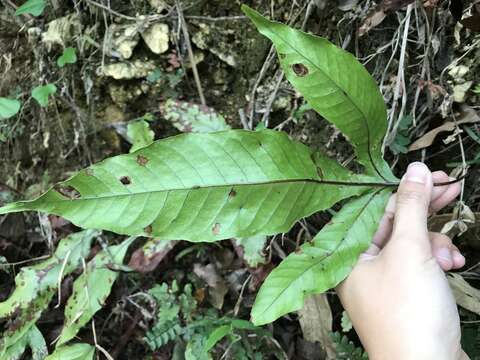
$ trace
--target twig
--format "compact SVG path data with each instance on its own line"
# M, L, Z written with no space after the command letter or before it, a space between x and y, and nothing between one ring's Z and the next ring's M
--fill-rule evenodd
M255 115L255 96L257 92L257 89L260 85L265 74L272 64L273 60L275 57L275 47L272 45L256 79L251 92L250 93L250 100L248 104L249 114L249 129L253 129L253 119ZM288 24L289 25L293 24L298 17L303 11L308 4L307 12L304 20L302 24L302 30L304 30L307 23L308 19L313 11L313 8L316 6L314 1L310 1L309 3L304 5L294 16L292 16L295 3L295 1L291 5ZM262 121L268 120L268 114L275 98L276 92L274 91L268 102L270 106L267 105L267 110L263 116ZM283 73L282 71L281 79L277 81L281 82L283 78ZM277 83L278 87L281 84Z
M40 260L44 260L49 258L53 255L44 255L36 258L28 259L16 262L10 263L0 263L0 266L12 266L21 265L27 263L36 261Z
M102 9L116 16L126 20L133 21L145 20L148 22L150 22L165 18L172 16L173 8L173 7L164 15L139 15L138 17L134 17L126 15L112 9L108 6L106 6L93 0L86 0L86 2L92 5Z
M92 0L86 0L87 2L88 3L94 6L102 9L107 11L116 16L127 20L133 21L137 21L137 17L133 17L126 15L125 15L114 10L109 7L104 5L100 3L98 3Z
M71 254L71 248L67 253L61 267L60 273L59 273L57 281L58 293L58 300L57 305L53 308L59 308L61 304L61 288L63 275L69 258Z
M413 6L412 4L408 5L405 20L403 36L401 49L398 69L397 76L397 82L394 94L392 106L389 117L387 130L387 134L384 138L382 146L382 152L384 152L388 141L390 141L391 137L391 133L395 132L397 127L405 109L406 103L405 73L404 67L406 48L408 40L408 36L410 21L411 13ZM401 85L403 89L402 100L402 106L397 120L395 124L393 124L393 120L395 116L397 103L400 97L400 93Z
M277 77L274 89L267 103L264 114L262 120L262 121L268 129L268 127L269 117L271 109L279 89L280 85L282 82L284 76L284 72L282 71L281 70Z
M181 24L183 34L187 47L189 57L197 89L200 99L201 104L206 107L206 103L201 84L200 79L196 65L188 31L187 25L185 21L179 0L176 0L176 6L179 20Z
M285 72L281 71L278 76L275 85L274 89L269 99L263 116L262 121L265 125L268 129L269 118L271 109L276 97L281 83L282 83L284 77L284 73ZM306 14L301 27L302 31L304 31L306 27L308 21L316 5L314 1L310 1L307 7Z
M254 85L250 94L250 98L248 106L249 114L249 129L253 129L253 120L255 112L255 102L256 92L258 87L262 81L264 76L266 72L270 67L275 57L275 47L272 45L269 50L268 54L263 64L259 74L256 79ZM288 25L290 25L294 23L299 15L302 13L306 6L312 4L312 1L302 7L298 13L292 16L295 4L295 0L292 4L290 11ZM307 21L304 21L305 26ZM270 4L273 6L273 3ZM308 15L308 8L307 13Z
M462 163L462 176L459 178L462 178L461 191L460 196L460 200L458 201L462 202L463 201L464 193L464 189L465 183L464 179L466 176L467 171L466 158L461 135L461 132L456 119L454 112L451 110L452 117L454 121L456 129L458 140L459 138L459 143L461 155Z
M10 191L14 192L19 195L23 195L23 193L11 186L5 183L1 182L0 183L0 187L3 187L9 190Z
M238 299L234 307L234 311L233 313L235 317L238 315L240 308L240 306L243 300L243 294L246 287L246 286L251 279L252 278L252 274L249 274L249 275L242 285L238 298Z
M101 352L102 352L105 357L109 360L114 360L114 358L109 354L107 350L102 347L102 346L98 344L97 339L95 327L95 321L96 320L92 319L92 330L94 339L94 343L95 347L96 348Z
M199 16L195 16L189 15L191 16L184 16L184 18L189 19L196 20L200 20L212 22L223 21L231 21L244 20L249 19L245 16L229 16L217 17Z
M242 125L245 130L247 130L249 129L249 125L246 119L245 113L243 109L241 107L238 111L240 120Z
M422 64L422 68L420 78L423 82L425 80L425 76L427 73L427 69L429 69L429 55L430 51L435 23L436 15L436 8L433 9L432 23L430 26L429 20L424 7L421 7L423 16L424 15L426 31L428 35L426 39L425 50ZM412 111L413 125L415 128L417 124L416 108L418 103L420 92L422 88L417 85L414 100ZM430 80L430 74L428 71L427 79Z
M250 94L250 99L248 107L249 113L249 130L253 129L253 120L255 112L255 102L256 92L258 87L262 81L264 76L266 72L272 64L274 58L275 50L274 46L272 45L259 73L255 81L254 85Z

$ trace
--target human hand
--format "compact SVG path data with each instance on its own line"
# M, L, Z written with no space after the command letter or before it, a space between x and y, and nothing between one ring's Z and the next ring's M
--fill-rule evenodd
M465 259L448 237L439 233L429 233L427 227L427 218L429 214L437 211L449 204L461 192L459 183L433 188L433 182L447 182L450 178L443 172L431 173L423 163L413 163L409 167L399 186L398 191L388 202L385 212L371 246L360 258L350 275L337 288L337 292L370 358L374 360L443 359L468 359L460 344L460 323L457 307L444 272L451 269L457 269L465 265Z

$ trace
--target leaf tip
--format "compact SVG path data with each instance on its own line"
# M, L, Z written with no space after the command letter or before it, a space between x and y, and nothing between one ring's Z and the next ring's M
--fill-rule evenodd
M248 5L242 4L241 7L241 11L254 22L254 23L257 27L261 21L266 21L267 19L261 15L261 14L250 7Z

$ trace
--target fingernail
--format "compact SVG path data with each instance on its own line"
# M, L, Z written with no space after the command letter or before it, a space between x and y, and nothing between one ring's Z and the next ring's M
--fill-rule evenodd
M465 263L465 257L458 251L454 250L453 253L453 260L455 263L456 264L460 264L460 267L464 265Z
M453 261L451 253L449 249L445 248L441 248L437 250L436 249L435 256L438 260L443 260L449 263L452 263Z
M425 184L427 179L428 173L429 171L426 165L420 162L414 162L408 166L407 171L405 175L405 179L409 181L418 183Z

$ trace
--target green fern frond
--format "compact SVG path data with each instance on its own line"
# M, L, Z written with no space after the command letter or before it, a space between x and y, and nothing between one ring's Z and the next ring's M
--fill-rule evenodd
M354 343L348 339L345 335L336 332L331 334L332 339L334 343L337 354L337 360L368 360L368 354L361 348L356 347Z

